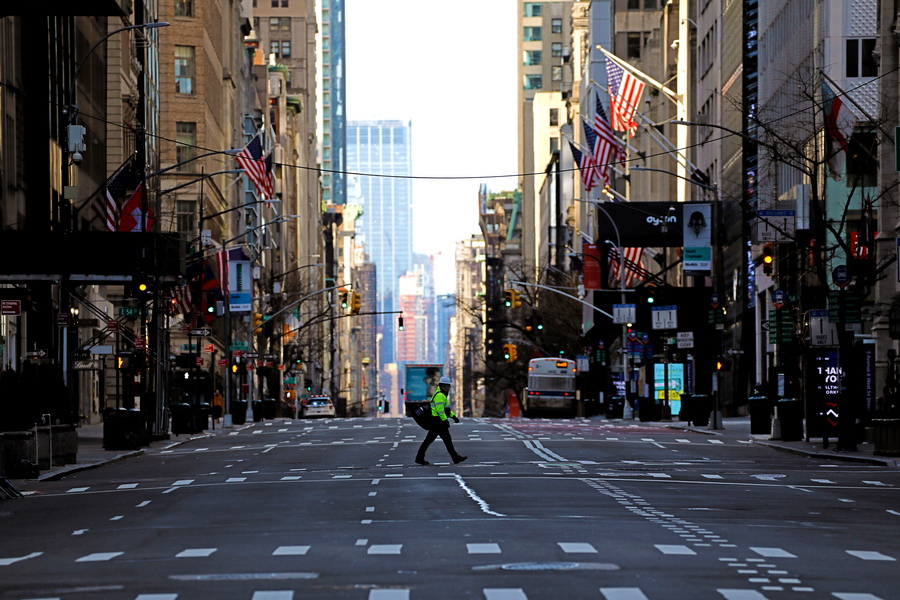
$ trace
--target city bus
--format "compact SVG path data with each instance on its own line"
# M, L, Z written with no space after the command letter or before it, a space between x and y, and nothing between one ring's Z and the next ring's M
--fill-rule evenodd
M576 398L576 380L577 370L575 361L562 358L536 358L529 361L527 380L527 387L523 396L523 408L527 417L548 416L574 417L577 411Z

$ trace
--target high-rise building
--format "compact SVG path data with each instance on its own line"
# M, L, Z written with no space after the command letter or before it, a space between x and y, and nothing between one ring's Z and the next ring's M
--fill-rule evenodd
M327 203L344 204L347 198L346 161L346 85L344 0L319 0L321 30L318 37L319 45L317 54L319 83L319 125L320 159L322 170L321 181L323 200Z
M359 178L358 186L364 213L358 224L359 238L363 242L370 261L377 267L378 312L386 313L398 310L399 277L412 267L412 182L406 177L412 175L411 152L411 123L397 120L374 120L370 121L350 121L347 126L347 170L368 174ZM394 343L395 315L380 315L379 328L383 336L379 356L383 364L395 362Z

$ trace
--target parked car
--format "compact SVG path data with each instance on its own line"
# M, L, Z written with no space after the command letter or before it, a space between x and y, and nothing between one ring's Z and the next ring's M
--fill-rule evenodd
M327 417L335 417L335 408L332 402L328 396L310 396L303 406L302 418Z

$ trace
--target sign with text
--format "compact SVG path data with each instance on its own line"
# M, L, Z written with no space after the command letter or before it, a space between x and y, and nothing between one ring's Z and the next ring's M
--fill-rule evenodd
M613 304L613 324L623 324L632 323L635 321L636 311L636 304Z
M652 307L652 330L677 329L677 306L670 305L668 306L656 306Z
M601 254L599 249L596 244L585 243L581 246L584 260L582 269L584 286L586 290L598 290L602 288L601 261Z
M758 218L757 243L780 242L789 242L793 241L796 229L796 210L761 210L757 211Z
M2 300L0 303L0 315L7 316L21 316L21 300Z
M228 260L228 274L229 308L231 313L251 312L252 303L252 292L253 286L251 277L252 273L250 262L241 260Z
M683 220L685 224L683 236L683 269L686 274L710 273L712 263L711 208L709 204L684 204L683 211Z

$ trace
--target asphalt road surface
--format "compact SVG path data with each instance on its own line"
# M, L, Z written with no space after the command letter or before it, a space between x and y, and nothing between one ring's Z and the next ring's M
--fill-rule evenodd
M895 468L798 457L732 438L631 422L467 419L451 429L458 450L470 460L454 466L439 439L428 451L429 467L412 462L424 433L410 418L264 422L156 450L140 457L73 474L60 481L25 483L25 497L0 503L0 599L186 600L191 599L293 600L547 599L648 600L696 599L763 600L793 599L888 600L900 598L900 472Z

